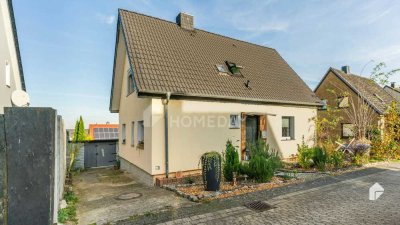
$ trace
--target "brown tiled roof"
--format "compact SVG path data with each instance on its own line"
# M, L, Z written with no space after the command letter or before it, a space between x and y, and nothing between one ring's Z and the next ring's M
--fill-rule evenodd
M284 60L275 49L265 47L226 37L197 29L193 31L185 30L175 23L144 15L124 10L119 10L119 19L124 33L129 59L133 70L138 93L148 93L159 94L170 92L175 95L224 99L311 105L320 105L320 101L303 81ZM217 63L226 67L225 61L230 61L244 67L241 71L243 77L235 77L231 75L220 75L216 67ZM249 88L245 86L246 80L250 81Z
M400 88L393 88L389 86L385 86L384 89L387 92L393 97L396 99L399 104L400 102Z
M353 74L348 74L338 69L331 68L334 73L344 80L356 93L361 94L375 109L379 113L383 115L387 108L395 99L390 95L379 85L371 79L360 76Z

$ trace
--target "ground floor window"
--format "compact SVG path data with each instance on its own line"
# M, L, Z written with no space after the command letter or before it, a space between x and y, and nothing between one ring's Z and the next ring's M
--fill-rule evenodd
M138 144L139 146L143 146L144 144L144 122L142 121L138 121L138 125L137 123L138 129L138 137L137 135L138 140Z
M134 127L135 123L136 122L132 122L131 125L131 146L134 146L135 141L134 143L135 137L134 139L135 131L135 125Z
M353 137L354 135L354 124L347 123L343 123L342 126L342 137L344 138Z
M125 144L126 142L126 124L122 124L121 140L122 144Z
M282 139L285 140L293 140L294 138L294 117L289 116L286 116L282 117Z
M238 115L230 115L230 121L229 128L235 129L240 128L240 116Z

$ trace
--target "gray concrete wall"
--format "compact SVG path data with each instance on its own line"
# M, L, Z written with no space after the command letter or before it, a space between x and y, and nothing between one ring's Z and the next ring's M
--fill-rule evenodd
M4 123L4 129L1 129L0 123L0 131L5 130L6 147L7 177L7 218L6 225L20 224L29 225L49 225L57 222L57 215L59 203L62 198L64 187L66 163L65 164L66 139L64 126L61 117L57 115L55 110L50 108L5 108Z
M0 114L0 225L4 225L5 223L5 208L6 200L5 202L6 192L6 145L5 141L4 122L4 116Z
M54 175L55 173L54 182L54 196L53 203L54 207L53 214L53 222L57 224L59 206L60 202L63 198L64 186L65 182L66 166L66 134L63 120L61 116L57 116L56 125L55 143L56 145L55 152L54 169L55 167Z
M154 181L153 176L138 167L137 166L122 158L118 158L120 159L120 168L121 170L126 171L130 173L137 179L142 183L148 186L154 186Z

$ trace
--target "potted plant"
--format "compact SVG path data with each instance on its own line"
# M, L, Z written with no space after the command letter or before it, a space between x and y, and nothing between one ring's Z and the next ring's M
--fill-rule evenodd
M120 160L118 159L117 158L114 165L114 169L117 170L121 169L120 168Z
M203 181L204 185L206 191L217 191L220 189L221 175L221 163L222 159L220 154L219 153L214 151L215 152L210 152L206 153L201 156L202 172Z

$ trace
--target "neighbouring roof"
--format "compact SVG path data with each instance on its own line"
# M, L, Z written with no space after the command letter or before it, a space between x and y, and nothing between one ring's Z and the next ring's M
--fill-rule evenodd
M10 17L13 32L15 47L16 52L17 56L18 63L20 75L21 85L23 90L26 91L26 89L23 71L22 62L20 52L18 39L16 26L13 8L12 4L12 0L7 0L9 10L11 19Z
M118 139L119 125L117 124L89 124L89 136L94 140L111 140Z
M387 92L394 98L396 99L399 104L400 102L400 88L394 88L389 86L385 86L384 89Z
M279 54L275 49L270 48L230 38L198 29L187 30L180 27L176 23L124 10L119 10L119 23L124 35L130 64L133 70L138 95L155 94L164 94L171 91L172 96L200 97L218 99L239 100L272 103L279 103L316 106L321 105L320 101L305 83ZM240 69L241 76L223 75L218 72L217 65L222 65L227 69L226 60L244 68ZM249 79L249 86L245 85Z
M329 73L331 71L351 89L357 94L363 96L366 100L376 112L382 115L384 114L387 108L395 99L390 95L378 84L372 80L358 75L352 74L348 74L338 69L330 68L315 90L317 90L326 77Z

